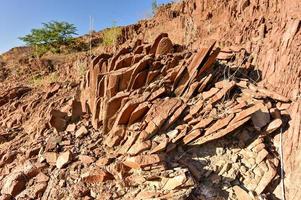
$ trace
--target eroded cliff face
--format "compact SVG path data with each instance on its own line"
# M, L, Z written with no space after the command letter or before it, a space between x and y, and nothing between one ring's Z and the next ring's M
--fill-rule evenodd
M131 39L136 37L140 37L147 41L151 41L155 39L160 32L166 32L174 43L188 46L192 49L196 49L211 42L211 40L216 40L223 51L232 52L234 54L244 51L253 66L257 69L261 71L264 82L267 86L276 90L289 97L296 98L300 83L300 47L300 11L301 9L299 1L253 1L245 0L239 1L235 0L229 1L220 0L214 1L195 0L193 1L186 1L176 4L169 4L163 7L159 8L156 15L153 19L141 21L135 28L131 28L126 35L127 39Z
M230 60L236 65L243 68L253 68L257 70L261 80L260 84L272 90L291 98L292 102L288 107L288 113L291 119L290 126L283 134L283 148L285 160L284 165L286 173L286 177L285 182L287 194L289 199L301 199L298 187L301 181L298 166L300 162L300 137L301 131L300 126L300 122L301 67L301 5L300 1L288 0L273 1L269 0L232 0L228 1L220 0L213 1L205 0L192 0L174 4L170 4L160 8L154 18L150 20L141 21L139 31L143 34L131 34L147 40L151 40L155 38L158 32L167 32L172 41L179 44L185 45L191 49L196 49L203 45L215 40L221 49L220 58Z

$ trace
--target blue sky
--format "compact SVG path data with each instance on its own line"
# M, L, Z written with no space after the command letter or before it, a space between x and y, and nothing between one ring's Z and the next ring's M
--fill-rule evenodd
M79 35L86 34L89 29L89 16L94 17L94 29L97 31L112 26L115 20L116 25L125 25L134 23L141 19L151 15L152 0L0 0L1 9L0 14L0 53L3 53L13 47L23 45L23 43L17 38L28 34L32 28L39 28L43 22L48 22L53 20L60 21L66 21L73 24L77 27ZM169 2L172 0L156 0L160 4Z

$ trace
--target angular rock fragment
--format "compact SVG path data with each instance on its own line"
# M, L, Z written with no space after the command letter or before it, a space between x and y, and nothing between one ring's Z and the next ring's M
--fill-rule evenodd
M13 173L9 175L5 178L3 183L4 183L1 190L1 194L3 194L10 195L14 197L20 193L21 191L25 189L26 182L26 176L21 172L16 172L18 173Z
M58 157L56 162L56 166L59 170L60 169L67 165L72 159L72 155L70 151L68 151L61 153Z
M90 164L94 162L95 160L96 159L90 156L84 155L79 155L79 160L84 164Z
M127 158L123 163L125 165L131 168L136 169L150 165L156 164L163 161L164 159L164 155L154 154L150 155L141 155Z
M201 136L201 131L198 129L196 129L187 134L183 139L184 144L188 144L189 143L198 137Z
M245 123L251 118L249 117L247 117L243 119L242 120L233 122L236 119L234 118L226 128L217 132L212 133L207 135L205 135L194 142L194 144L198 144L200 145L218 138L220 138L233 131L241 126Z
M151 141L149 140L145 141L137 140L130 148L128 151L128 154L131 155L136 155L142 152L151 148Z
M99 168L95 168L86 173L81 175L81 177L85 183L92 184L98 184L109 180L113 180L114 179L113 175L106 171Z
M55 165L58 157L58 154L55 152L45 152L44 155L45 160L46 158L46 162L50 165Z
M266 133L270 134L276 130L281 127L282 123L282 120L280 119L276 119L274 120L270 123L268 125L265 130Z
M185 175L186 174L182 174L177 176L176 176L167 180L167 181L163 188L165 190L172 190L178 187L183 185L186 181L187 179Z
M226 117L223 119L218 120L218 121L209 128L206 130L205 135L208 135L221 129L227 126L234 117L234 114L230 114L230 115Z
M57 110L52 110L50 113L51 118L50 119L50 125L56 129L58 131L64 131L66 129L67 125L67 113L64 113Z
M81 126L75 133L76 138L80 138L87 134L88 132L87 128L85 126Z
M252 200L252 199L246 191L241 188L241 187L236 185L236 186L233 187L234 192L238 200Z

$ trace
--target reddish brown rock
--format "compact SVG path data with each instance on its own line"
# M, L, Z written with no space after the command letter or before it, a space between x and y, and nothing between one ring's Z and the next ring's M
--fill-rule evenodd
M208 126L214 119L211 117L203 119L201 119L194 127L194 129L198 129L196 128L202 129Z
M38 183L34 185L32 190L30 194L31 198L36 199L41 198L43 194L47 187L47 183L45 182L42 182Z
M63 168L65 166L70 162L71 162L72 158L72 155L70 151L65 151L67 152L60 153L60 154L57 159L56 163L56 167L59 169Z
M45 152L44 155L45 160L46 158L46 162L50 165L55 165L58 157L58 154L55 152Z
M124 126L115 126L108 134L108 135L105 140L104 142L107 146L112 147L119 144L124 137L125 133L125 131L126 131Z
M67 125L67 114L59 111L57 110L52 110L50 113L50 125L56 129L58 131L64 131L66 129Z
M134 145L133 144L129 150L128 149L128 154L133 155L137 155L137 154L142 152L151 148L151 141L149 140L145 141L137 140Z
M186 174L182 174L177 176L176 176L167 180L167 181L163 188L165 190L172 190L178 187L183 185L186 181L187 179L185 175Z
M84 155L79 155L79 157L78 157L80 161L84 164L90 164L94 162L95 162L95 158L90 156Z
M217 93L220 89L218 88L211 88L209 91L205 92L202 93L203 100L207 100L208 99Z
M75 133L76 138L80 138L86 135L88 132L87 128L85 126L81 126Z
M197 140L194 144L203 144L210 141L214 140L218 138L220 138L233 131L244 124L245 123L251 118L249 117L247 117L239 121L233 122L235 119L235 118L233 119L227 127L227 128L221 130L208 135L205 135Z
M142 118L146 114L150 107L150 104L148 102L144 102L144 103L138 105L138 107L133 111L129 120L129 123L128 124L130 125L136 122Z
M269 134L270 134L276 130L281 127L282 123L282 120L280 119L276 119L274 120L270 123L268 125L265 129L265 132Z
M233 81L229 82L226 82L223 88L220 90L209 100L211 104L214 104L215 103L224 97L227 93L228 92L237 84Z
M6 177L5 178L3 183L4 183L1 190L1 194L3 194L10 195L14 197L20 193L21 191L25 189L26 181L26 176L21 172L16 172L18 173L13 173L9 175Z
M249 116L257 111L262 108L262 104L256 104L252 106L247 109L244 110L236 115L232 122L233 123L234 123L243 119Z
M41 172L35 177L35 181L39 183L42 182L48 182L49 178L48 176Z
M133 157L129 157L122 163L125 165L131 168L136 169L150 165L156 164L164 160L164 156L162 155L154 154L152 155L141 155Z
M150 151L151 154L158 153L164 150L167 146L169 139L166 137L164 137L161 142Z
M36 176L39 172L39 171L38 167L29 160L28 160L26 161L25 161L22 167L22 171L26 177L30 179Z
M201 136L201 131L198 129L196 129L187 134L183 139L184 144L188 144L189 143L198 137Z
M166 33L161 33L161 34L157 36L157 37L154 41L154 42L151 47L150 50L149 54L150 53L151 54L155 54L157 50L159 43L160 42L162 38L168 37L168 34Z
M92 184L98 184L109 180L113 180L114 179L113 175L106 171L102 169L98 168L95 168L86 173L81 175L82 178L85 183Z
M173 47L172 41L167 37L163 37L158 44L156 51L156 53L154 54L159 55L164 55L171 52Z
M234 114L230 114L230 115L224 118L225 119L220 119L209 128L206 130L205 135L207 135L217 131L227 126L233 118L234 116Z

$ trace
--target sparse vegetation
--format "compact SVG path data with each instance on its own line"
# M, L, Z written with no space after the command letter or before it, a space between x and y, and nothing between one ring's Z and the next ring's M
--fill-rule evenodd
M80 78L84 76L86 72L86 67L84 67L88 64L87 63L80 60L79 60L75 62L75 65L78 76Z
M111 28L107 29L103 31L103 44L107 46L111 46L115 44L122 33L122 31L120 27L116 27L114 26Z
M69 47L67 46L71 45L74 40L73 35L76 35L76 31L77 31L76 27L74 25L67 22L61 22L54 21L47 23L43 23L43 27L38 29L32 29L30 34L23 36L25 37L20 37L19 39L23 41L28 45L33 47L36 56L40 56L49 51L56 53L60 52L61 47L64 46Z
M58 73L55 72L50 74L46 76L37 75L39 76L33 76L31 80L30 81L30 85L32 85L34 87L41 87L58 81L59 77Z

